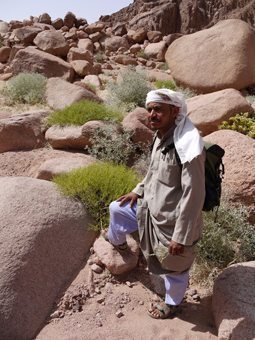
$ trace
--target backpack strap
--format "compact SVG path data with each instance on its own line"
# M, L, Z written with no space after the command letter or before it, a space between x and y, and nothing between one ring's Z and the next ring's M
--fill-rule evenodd
M177 162L180 167L181 168L182 168L182 164L179 156L175 147L174 143L172 143L168 145L162 150L162 152L165 156L167 153L168 152L172 149L176 150L175 151L175 155Z
M172 149L175 149L175 154L178 165L182 168L182 164L179 156L175 147L174 143L172 143L168 145L162 150L162 154L165 155ZM157 135L155 134L152 142L150 146L150 152L152 152L155 142L155 141L157 137Z

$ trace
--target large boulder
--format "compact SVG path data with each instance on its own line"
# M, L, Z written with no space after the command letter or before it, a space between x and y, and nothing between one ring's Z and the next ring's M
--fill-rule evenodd
M212 305L215 322L218 329L218 338L221 340L237 340L244 339L242 340L254 339L255 335L255 297L254 293L255 271L255 261L250 261L252 262L241 263L233 265L223 271L216 280L213 291Z
M81 77L83 77L87 75L92 74L94 73L94 69L92 64L89 62L85 60L74 60L70 62L71 65L77 74Z
M140 28L136 30L128 30L127 35L128 40L129 40L134 43L143 43L147 38L147 30L144 28Z
M178 84L195 90L200 93L208 93L227 88L242 89L255 83L255 65L252 58L255 54L255 37L254 32L248 24L241 20L233 19L229 19L221 22L210 28L188 35L182 37L174 41L169 47L166 53L165 57L174 78Z
M227 120L236 114L240 113L249 112L253 112L253 109L246 99L242 96L240 92L234 89L227 89L208 94L196 96L187 100L188 113L189 117L195 126L201 131L202 135L207 135L213 132L218 130L218 127L222 121Z
M113 36L113 37L106 38L104 43L105 47L105 51L109 52L116 51L120 48L124 48L122 49L127 50L129 49L129 44L126 38L124 37L117 36Z
M249 137L232 130L221 130L214 132L204 138L205 141L218 144L226 151L223 160L225 167L225 173L223 181L223 190L233 202L240 202L254 209L255 185L254 175L255 171L255 165L254 161L255 157L255 140Z
M54 176L62 174L67 173L73 170L81 167L85 167L91 164L96 161L94 158L88 155L72 153L68 153L65 157L60 157L46 160L46 161L41 164L36 173L34 177L40 179L48 180L52 180Z
M97 23L93 23L85 27L85 29L84 29L86 33L90 35L95 33L100 32L104 29L105 25L105 23L101 22L95 22Z
M68 54L69 46L66 40L62 34L58 31L52 30L47 30L49 31L44 31L38 34L34 40L34 44L41 50L48 53L55 55L55 56L64 57Z
M128 132L132 135L132 141L136 144L140 145L142 147L147 147L152 141L154 132L149 128L148 115L148 113L146 109L138 107L133 111L128 114L123 120L122 125L124 130Z
M40 51L32 47L28 47L20 50L16 53L15 57L11 63L11 68L14 74L17 74L21 72L34 72L42 74L49 78L54 77L60 77L68 81L72 80L74 75L74 71L70 64L58 57L42 51Z
M52 147L58 149L70 149L83 150L84 152L85 147L91 147L91 142L90 140L100 127L102 130L105 126L105 123L101 121L90 121L81 126L67 126L63 127L55 126L50 127L46 132L45 137Z
M1 21L0 24L0 33L3 34L8 33L10 29L9 24L7 22Z
M1 339L16 340L23 340L32 339L40 329L52 310L52 306L61 290L72 280L74 275L80 268L93 242L95 235L88 227L91 222L83 205L76 200L64 197L52 182L22 177L1 177L0 182L0 189L2 197L0 204L0 238L1 242L0 253L0 329Z
M151 43L147 45L144 51L145 55L150 59L155 59L159 61L164 61L165 59L165 55L167 48L165 41L161 41L156 43Z
M94 101L98 102L102 102L101 98L91 92L80 86L75 85L71 84L64 80L59 78L52 78L47 81L46 92L46 100L49 106L56 110L61 109L74 103L85 99Z
M83 152L81 153L77 152L73 152L62 150L57 150L50 147L39 148L30 150L14 151L8 151L1 153L0 158L0 177L11 176L20 176L31 177L36 178L39 173L39 170L42 164L47 161L61 158L62 159L73 159L82 158L87 159L88 155Z
M68 62L70 62L76 60L85 60L91 63L93 63L93 57L92 53L88 50L81 48L72 47L69 51L67 57Z
M121 54L119 54L117 55L113 57L112 56L112 60L116 62L117 63L125 65L136 65L138 64L136 59L127 55Z
M38 19L38 22L44 24L51 25L52 22L51 17L48 13L44 13L40 15Z
M69 29L73 27L73 25L74 27L77 21L76 16L71 12L67 12L64 18L64 26L67 26Z
M30 112L21 114L14 116L8 118L0 119L0 152L4 152L12 150L34 149L43 146L45 143L43 122L44 118L50 113L43 111L36 112Z
M77 48L78 47L81 50L86 50L92 53L90 54L93 54L94 50L94 46L92 41L90 39L86 38L84 39L79 39L78 44Z
M37 34L41 32L41 29L37 27L27 26L25 27L23 27L14 29L10 37L11 40L19 41L19 42L27 45L32 43Z
M147 34L148 39L150 43L156 43L162 40L162 33L159 31L148 31Z
M10 55L11 49L11 48L7 46L4 46L0 47L0 62L2 63L6 63L8 60Z

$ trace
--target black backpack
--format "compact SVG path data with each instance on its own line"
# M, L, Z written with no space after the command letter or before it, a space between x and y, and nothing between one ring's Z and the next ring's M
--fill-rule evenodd
M205 162L205 191L206 191L204 204L202 211L211 211L216 207L218 208L220 204L221 192L221 185L224 173L224 165L222 159L225 153L224 149L223 149L218 145L205 142L206 157ZM166 154L170 149L176 148L173 143L164 148L162 151L163 154ZM182 166L178 153L175 149L175 153L177 161L181 168ZM155 141L154 139L151 149L152 150Z
M207 143L205 142L206 155L205 166L205 188L206 192L205 199L203 207L203 211L208 211L212 210L216 207L219 207L220 203L221 193L221 185L224 173L224 165L222 161L223 155L224 157L225 151L219 145L215 144Z

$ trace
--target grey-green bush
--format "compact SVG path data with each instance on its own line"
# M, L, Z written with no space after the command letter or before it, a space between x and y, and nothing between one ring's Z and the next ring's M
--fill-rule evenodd
M111 162L117 164L128 164L131 156L135 150L135 146L132 142L130 133L126 132L118 131L118 127L110 125L103 128L99 128L94 135L90 140L93 147L87 149L91 155L101 160Z
M109 221L109 215L108 208L110 203L133 189L139 181L139 179L135 172L128 168L122 165L115 165L108 163L96 163L85 168L81 168L73 171L67 174L56 176L53 180L58 186L62 192L64 194L81 200L94 220L94 224L90 226L94 229L98 231L108 227Z
M16 76L15 76L8 81L2 92L6 99L9 104L21 103L34 104L43 103L45 100L45 94L47 78L40 74L36 73L20 73Z
M216 223L215 220L215 212L208 212L204 213L204 227L202 237L197 246L198 250L197 259L196 257L195 273L196 281L203 281L208 283L208 277L213 279L224 268L231 264L255 259L255 226L251 225L247 222L248 216L247 210L241 206L233 206L229 203L223 201L219 209Z
M147 93L151 90L151 88L147 80L146 74L142 71L137 71L131 68L129 68L121 73L121 80L115 83L111 83L107 86L108 94L109 92L108 99L108 103L113 106L121 108L125 111L129 111L133 109L138 106L143 107L145 103Z

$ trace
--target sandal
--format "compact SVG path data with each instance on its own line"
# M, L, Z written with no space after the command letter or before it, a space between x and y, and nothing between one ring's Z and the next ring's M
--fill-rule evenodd
M153 318L156 319L164 319L174 317L177 312L178 312L179 306L175 306L166 304L163 302L155 305L153 303L148 311L148 315Z
M112 245L115 249L121 252L125 252L128 248L128 246L127 242L122 243L124 244L116 245L112 244L109 240L107 234L107 232L102 232L101 235L105 240L106 241Z

